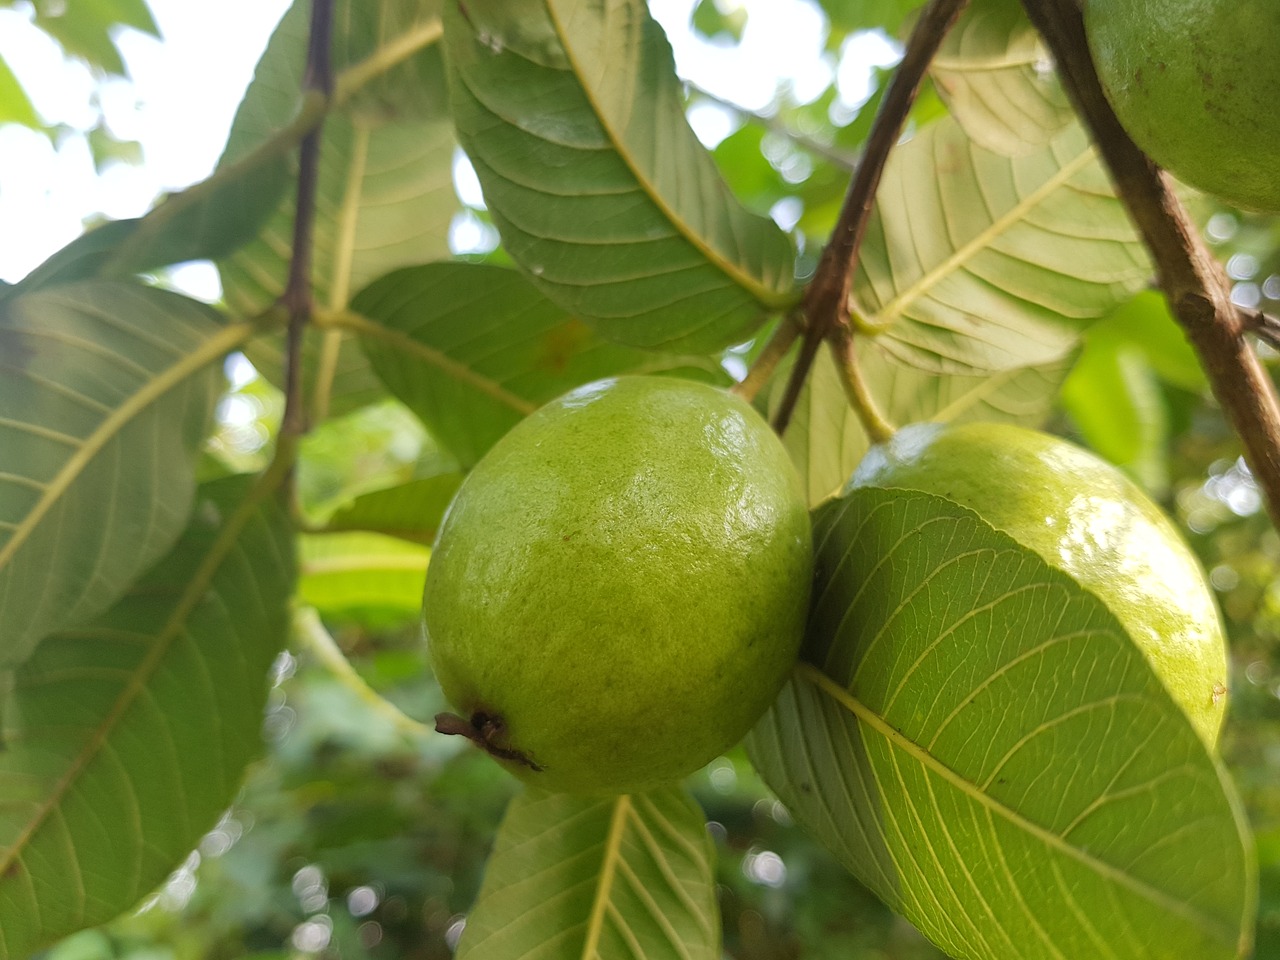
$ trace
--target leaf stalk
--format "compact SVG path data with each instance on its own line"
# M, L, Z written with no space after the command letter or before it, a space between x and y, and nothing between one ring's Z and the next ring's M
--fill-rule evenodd
M861 161L853 177L836 224L815 273L804 294L803 311L807 321L801 349L773 424L776 432L784 433L822 341L835 338L837 329L848 331L852 279L858 265L861 245L883 171L893 147L897 144L928 68L946 36L967 5L969 0L931 0L918 19L873 123ZM846 334L836 356L841 366L855 363L852 334ZM859 408L858 413L863 422L884 420L879 414L867 415ZM843 374L846 379L859 379L855 366Z

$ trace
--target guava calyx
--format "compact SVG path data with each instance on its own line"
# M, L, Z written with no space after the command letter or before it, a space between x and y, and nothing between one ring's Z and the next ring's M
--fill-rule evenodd
M449 712L438 713L434 718L436 732L446 735L460 735L472 741L495 758L514 762L540 773L544 768L524 752L505 744L507 737L507 727L501 715L481 710L475 710L468 719Z

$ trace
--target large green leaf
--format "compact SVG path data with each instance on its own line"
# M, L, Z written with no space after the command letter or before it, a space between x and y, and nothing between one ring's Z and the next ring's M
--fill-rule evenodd
M448 256L448 227L459 206L451 181L455 143L447 114L441 58L435 42L440 35L439 0L357 2L346 0L335 9L334 70L357 68L360 75L345 100L327 115L323 129L313 237L312 292L321 311L342 311L354 290L394 267ZM296 2L277 27L238 111L220 167L238 162L290 122L297 110L307 50L309 2ZM218 263L227 304L237 315L255 315L272 306L285 288L291 255L294 203L286 196L256 240ZM354 342L337 329L308 340L304 360L318 413L347 411L385 395ZM257 340L247 354L274 383L282 383L280 340Z
M578 0L448 0L445 21L451 95L460 140L471 157L506 251L534 277L546 296L616 340L643 346L715 349L746 338L768 314L792 304L793 258L789 241L771 221L747 212L729 193L712 160L689 128L669 45L642 0L584 3Z
M980 374L1054 361L1074 344L1081 324L1099 318L1148 283L1151 273L1145 251L1082 129L1074 125L1040 150L1011 159L977 145L952 119L945 118L930 125L893 153L879 189L855 281L853 304L860 328L903 363L931 373Z
M930 66L933 80L955 118L975 142L1000 154L1021 155L1042 147L1071 124L1075 116L1037 33L1017 0L975 0L948 36Z
M884 414L899 425L922 421L955 422L982 420L1037 426L1047 418L1075 357L1074 350L1047 362L1007 369L985 376L933 375L902 363L872 338L858 338L859 359L870 391ZM843 486L872 443L850 406L830 352L822 351L815 362L783 439L802 480L811 507L834 495ZM775 410L783 397L788 364L773 384L767 402Z
M477 903L469 915L457 954L463 960L720 960L720 928L713 872L713 851L701 811L681 788L673 786L648 793L596 800L529 789L513 799L497 838Z
M714 359L653 352L609 342L544 298L530 280L513 270L483 264L438 263L396 271L373 283L354 298L353 309L360 315L351 319L374 368L391 391L426 423L430 431L466 467L472 466L494 442L523 417L542 404L583 383L615 374L677 372L704 380L728 380Z
M234 798L247 763L258 753L268 669L287 637L293 564L290 531L276 491L241 476L201 488L193 522L172 551L108 612L87 626L51 636L16 673L4 714L5 744L0 759L0 959L22 960L60 935L104 921L133 905L178 865Z
M1228 779L1117 620L1098 599L971 512L944 499L914 492L856 489L819 512L815 523L816 593L802 662L774 706L747 738L749 755L771 788L844 865L943 948L962 960L1036 960L1101 956L1125 960L1227 959L1245 954L1251 934L1256 880L1243 818Z
M193 467L223 381L220 368L225 355L245 342L253 330L246 324L227 325L214 310L171 293L122 282L89 281L11 297L0 303L0 607L4 612L0 636L0 665L24 660L41 637L59 627L82 622L109 607L137 575L170 548L186 523L195 483Z

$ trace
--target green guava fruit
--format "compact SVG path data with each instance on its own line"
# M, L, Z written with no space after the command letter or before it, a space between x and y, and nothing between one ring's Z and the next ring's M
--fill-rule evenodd
M919 424L903 428L888 442L872 448L850 479L848 487L906 488L938 495L969 508L1095 594L1121 622L1206 744L1215 746L1224 716L1227 673L1226 643L1217 607L1200 565L1171 522L1141 490L1114 466L1058 437L1008 424L973 423L958 425Z
M1084 9L1086 32L1099 78L1117 117L1135 142L1160 165L1185 182L1242 208L1280 212L1280 91L1280 3L1275 0L1085 0Z
M739 741L777 695L799 652L813 573L810 523L800 482L780 441L751 406L736 396L705 384L660 377L623 377L588 384L539 409L504 436L467 475L442 523L429 565L424 597L424 622L431 662L447 700L461 715L441 714L436 728L475 739L517 777L551 790L592 794L633 792L682 778Z

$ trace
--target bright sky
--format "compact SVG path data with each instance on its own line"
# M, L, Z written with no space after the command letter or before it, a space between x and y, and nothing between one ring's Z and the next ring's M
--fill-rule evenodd
M234 112L269 36L288 5L287 0L220 0L217 4L175 0L148 0L164 41L129 31L119 38L131 79L96 84L86 67L64 60L55 44L32 26L28 9L0 9L0 54L23 82L43 119L72 128L55 147L42 135L16 125L0 126L0 279L14 282L83 231L86 219L140 216L162 192L180 189L209 175L221 152ZM672 40L680 75L715 95L756 111L767 109L781 83L789 84L798 100L812 99L836 76L842 100L853 106L865 99L870 65L891 62L896 52L882 37L866 36L852 39L837 62L820 54L825 23L810 0L723 0L748 9L747 29L740 46L716 46L693 36L687 27L694 0L651 0L650 7ZM95 123L95 98L115 136L142 144L143 164L114 163L96 174L83 132ZM690 117L704 142L715 143L734 128L731 113L703 105ZM199 267L174 280L198 295L216 296L216 279ZM463 165L459 186L465 201L478 200Z

